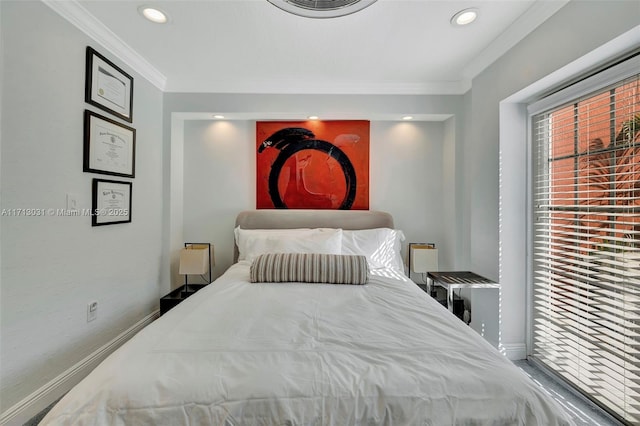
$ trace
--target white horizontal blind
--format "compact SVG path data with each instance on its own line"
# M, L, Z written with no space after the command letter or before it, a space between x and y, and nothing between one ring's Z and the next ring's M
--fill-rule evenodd
M640 425L640 74L532 117L533 142L532 150L533 210L533 287L532 356L566 379L621 420Z

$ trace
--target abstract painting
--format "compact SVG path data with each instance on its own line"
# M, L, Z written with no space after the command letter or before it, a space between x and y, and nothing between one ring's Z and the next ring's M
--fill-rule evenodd
M256 208L261 209L369 209L369 121L357 120L314 121L288 122L264 121L256 123L257 187Z

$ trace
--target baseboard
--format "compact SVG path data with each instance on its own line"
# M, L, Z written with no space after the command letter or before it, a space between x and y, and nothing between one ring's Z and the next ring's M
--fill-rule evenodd
M521 360L527 358L527 348L525 343L512 343L508 344L501 344L500 351L510 360Z
M156 310L139 321L107 343L73 366L47 383L31 394L5 411L0 418L0 425L6 426L22 425L63 395L79 382L110 354L158 317L160 310Z

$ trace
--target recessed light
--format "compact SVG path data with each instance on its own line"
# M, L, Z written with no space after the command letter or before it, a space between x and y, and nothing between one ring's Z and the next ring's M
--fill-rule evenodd
M148 6L140 6L138 9L139 13L148 20L155 23L167 23L169 19L167 14L159 9Z
M412 120L413 118L413 116L403 116L402 119L405 120Z
M308 116L308 119L311 120L316 120L320 117L313 115L312 116Z
M216 114L217 115L213 115L213 118L218 119L222 119L226 118L222 115Z
M467 25L475 21L478 16L478 10L475 8L465 9L460 11L453 16L450 21L452 25L458 26L462 26Z

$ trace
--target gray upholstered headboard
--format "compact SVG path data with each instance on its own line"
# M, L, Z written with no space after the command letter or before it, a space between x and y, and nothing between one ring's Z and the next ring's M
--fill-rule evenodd
M393 218L389 213L369 210L307 210L285 209L266 209L262 210L241 211L237 216L235 226L239 226L243 229L282 229L305 228L339 228L351 230L381 228L394 228ZM238 253L237 247L234 243L234 262L237 261Z

